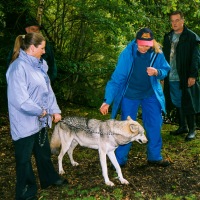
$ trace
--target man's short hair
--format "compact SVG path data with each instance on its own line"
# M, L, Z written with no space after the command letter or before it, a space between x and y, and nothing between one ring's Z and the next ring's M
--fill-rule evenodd
M180 15L182 19L184 19L184 15L183 15L182 11L176 10L177 11L173 11L169 14L169 18L173 15L178 15L179 14Z

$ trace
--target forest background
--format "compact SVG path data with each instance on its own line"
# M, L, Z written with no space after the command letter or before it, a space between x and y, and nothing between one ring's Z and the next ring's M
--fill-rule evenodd
M53 86L58 99L65 102L71 102L91 107L99 107L103 99L105 86L116 65L118 56L124 47L135 37L135 33L142 27L149 27L154 32L156 40L162 44L163 37L166 32L170 31L170 24L168 14L173 10L179 9L185 14L185 24L196 33L200 35L200 0L180 0L104 0L10 0L2 0L0 3L0 89L1 96L0 101L0 112L6 108L6 84L5 75L7 68L7 57L17 35L25 33L24 26L27 17L32 17L37 18L38 8L42 8L42 15L41 19L42 27L42 32L51 43L54 48L55 57L57 62L58 76Z

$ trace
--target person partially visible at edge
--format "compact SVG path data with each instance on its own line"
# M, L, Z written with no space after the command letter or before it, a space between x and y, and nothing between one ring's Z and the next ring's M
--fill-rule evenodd
M110 105L113 104L111 118L115 118L120 107L121 107L121 120L126 120L128 115L129 116L136 121L139 105L142 109L142 118L144 127L146 131L148 141L147 148L147 155L148 165L165 166L171 165L169 161L164 159L161 154L162 144L161 130L162 126L162 111L165 112L165 101L160 79L163 79L171 68L165 59L159 45L154 38L152 31L148 28L143 28L137 32L136 37L122 52L119 57L117 65L115 70L107 84L105 90L105 96L104 101L100 108L100 112L104 115L107 115ZM127 143L129 144L119 146L115 151L118 162L123 167L127 162L128 156L132 143ZM157 56L152 67L151 65L151 60L156 54Z
M33 200L37 199L37 186L31 159L32 154L34 155L38 172L41 188L44 189L50 186L60 186L67 184L67 180L60 177L54 168L51 158L51 152L48 137L47 127L51 127L52 122L58 122L61 118L61 111L57 103L56 98L50 84L50 81L47 72L48 67L46 61L40 57L45 53L45 38L39 33L28 33L25 35L19 35L16 39L14 49L18 52L13 55L13 59L6 73L7 85L8 106L10 123L11 134L14 145L16 165L16 200L22 200L26 199Z
M50 78L51 82L54 82L57 76L57 68L55 59L53 50L49 42L47 41L46 40L45 52L46 53L42 55L42 58L47 62L48 66L48 74ZM25 31L26 33L30 33L34 32L39 33L41 28L41 27L37 21L37 20L32 18L28 18L25 25ZM7 60L7 66L9 66L10 62L11 62L14 49L12 49L9 54Z
M193 32L184 25L184 17L182 11L175 11L170 14L170 19L172 30L164 36L163 50L166 60L170 63L171 69L170 73L168 75L164 80L164 93L166 97L167 101L167 105L170 105L170 101L177 108L179 117L179 125L178 129L174 131L170 131L170 135L178 135L182 134L187 133L185 140L188 141L195 139L196 131L196 125L195 114L200 112L200 97L199 99L200 91L199 75L198 71L200 67L200 52L199 48L200 38L197 34Z

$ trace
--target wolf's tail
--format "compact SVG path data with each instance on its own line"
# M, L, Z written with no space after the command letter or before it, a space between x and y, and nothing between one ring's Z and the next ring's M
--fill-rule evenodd
M60 123L58 123L54 128L50 143L51 153L57 155L59 154L59 150L58 150L61 144L60 136L59 135Z

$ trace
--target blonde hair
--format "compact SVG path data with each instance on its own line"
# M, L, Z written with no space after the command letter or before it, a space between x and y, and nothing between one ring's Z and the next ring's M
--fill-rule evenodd
M25 36L22 35L20 35L16 37L14 46L13 51L11 62L11 63L18 57L20 48L22 43L23 37Z
M153 40L153 48L156 53L161 53L162 52L161 48L163 46L154 39Z
M33 46L37 47L43 42L41 41L45 41L45 39L41 33L37 33L31 32L33 33L28 33L25 35L20 35L16 37L14 47L12 56L11 63L16 59L18 58L19 54L20 48L23 50L27 50L31 45L35 45Z

